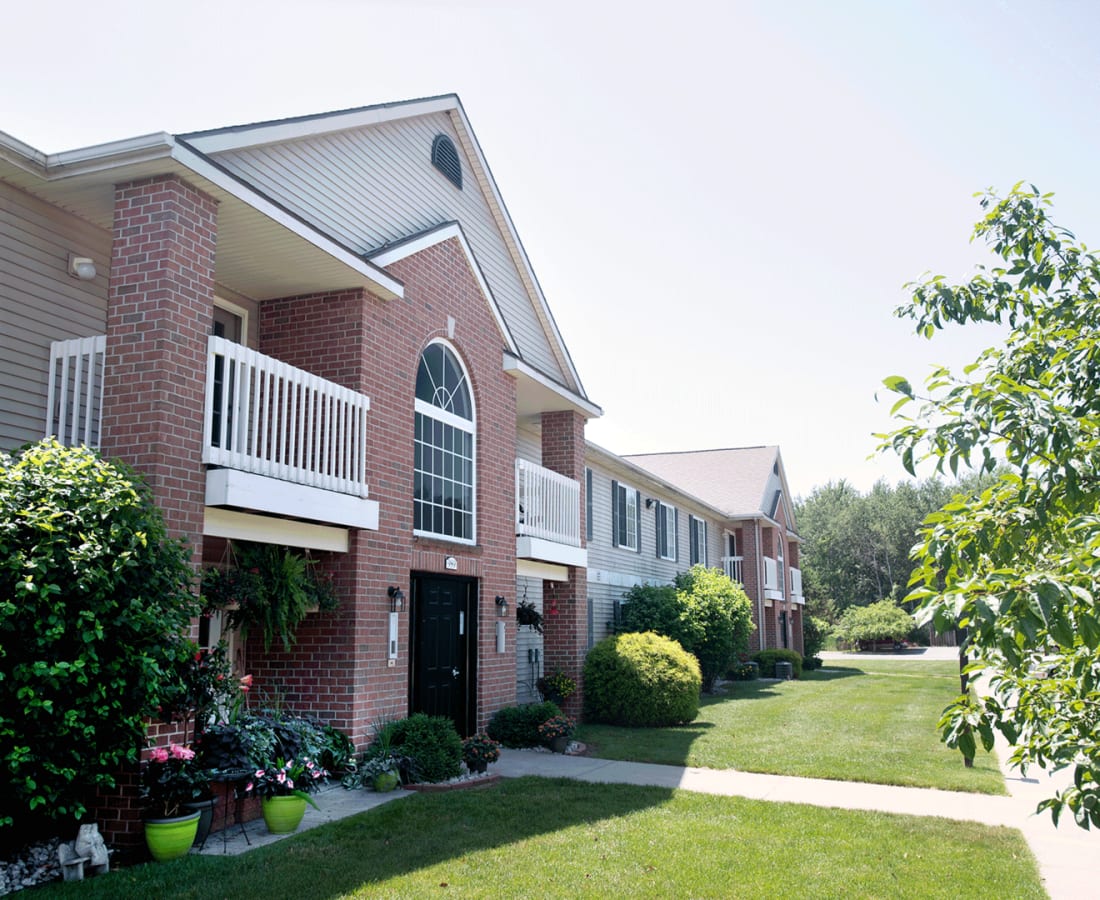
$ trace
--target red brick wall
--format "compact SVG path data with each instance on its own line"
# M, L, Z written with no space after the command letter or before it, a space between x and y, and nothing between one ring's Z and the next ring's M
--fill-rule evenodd
M111 268L109 281L102 431L103 454L125 461L143 474L172 534L186 538L192 550L192 562L196 567L202 553L205 474L201 460L206 348L212 317L214 259L217 203L174 175L121 184L116 187ZM100 793L93 811L107 840L128 847L140 841L141 830L135 769L121 773L118 790ZM161 741L182 736L177 727L153 723L150 728L150 739Z
M409 596L412 571L470 575L479 579L477 721L484 726L492 712L515 699L514 618L504 619L508 632L506 653L495 652L496 595L504 595L514 603L515 565L514 521L515 385L500 365L503 340L459 243L453 238L391 265L390 272L405 284L405 298L385 302L361 290L287 298L260 304L260 351L366 394L372 399L368 425L368 477L371 498L380 504L380 530L353 532L350 552L330 560L343 601L337 615L310 617L291 653L249 648L249 664L256 676L286 685L288 701L350 730L357 743L369 739L377 721L409 713L409 608L400 615L400 655L394 667L387 666L388 586L398 586ZM467 368L476 411L477 540L474 546L413 536L412 528L413 443L415 379L420 353L431 340L446 337L448 315L456 320L454 335L448 342ZM448 555L457 558L458 570L444 568Z
M560 669L576 681L579 689L565 701L565 712L577 717L583 707L583 664L587 649L587 569L570 567L568 582L543 581L544 642L544 671L548 674ZM568 411L544 412L541 417L541 444L542 464L548 468L584 483L584 442L585 420L579 413ZM585 535L585 504L581 503L580 535Z

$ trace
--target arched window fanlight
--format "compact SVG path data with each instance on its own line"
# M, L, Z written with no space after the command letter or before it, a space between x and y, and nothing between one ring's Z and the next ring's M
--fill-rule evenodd
M446 178L460 190L462 189L462 170L459 156L454 144L449 137L443 134L437 134L433 141L431 151L431 162Z

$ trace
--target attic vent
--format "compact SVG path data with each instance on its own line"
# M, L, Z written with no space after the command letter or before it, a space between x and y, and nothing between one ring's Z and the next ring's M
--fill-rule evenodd
M462 189L462 170L458 154L454 145L450 138L443 134L438 134L433 141L431 152L431 162L446 178L460 190Z

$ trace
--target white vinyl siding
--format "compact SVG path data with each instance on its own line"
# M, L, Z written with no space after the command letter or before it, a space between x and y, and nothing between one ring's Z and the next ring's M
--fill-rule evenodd
M6 185L0 184L0 382L0 449L11 450L25 443L40 440L45 433L50 347L51 342L106 333L107 286L111 248L111 234ZM83 281L67 276L68 253L90 257L96 262L97 276L93 281Z
M431 145L436 134L444 133L454 141L465 173L473 172L448 113L442 112L294 141L216 153L216 161L356 252L365 253L449 221L459 221L524 360L563 383L570 383L556 361L532 302L484 196L472 178L460 192L430 162Z
M591 469L586 467L585 470L585 510L586 518L585 522L586 538L586 542L593 541L594 526L593 473Z
M640 552L640 491L613 480L612 485L612 531L613 545L625 549Z
M656 541L656 555L663 559L675 561L678 557L677 548L677 529L678 509L658 500L655 509Z

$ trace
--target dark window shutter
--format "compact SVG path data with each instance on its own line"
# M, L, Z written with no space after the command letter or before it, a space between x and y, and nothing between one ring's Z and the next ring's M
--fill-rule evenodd
M635 506L636 516L636 534L637 546L634 550L641 555L642 549L641 511L642 506L640 491L635 490L636 502Z
M662 505L658 502L655 507L655 556L659 559L662 555L663 545L662 538L663 534L662 521Z
M693 516L689 516L689 560L691 565L695 565L698 561L697 556L697 540L698 520Z
M674 509L673 512L673 525L672 523L673 530L676 535L675 549L674 558L677 563L679 561L680 545L678 538L678 509Z
M619 538L620 532L619 527L620 519L619 496L619 486L617 481L612 480L611 484L612 506L612 546L619 547Z
M593 537L593 512L594 506L592 493L593 485L593 474L591 469L586 468L585 473L586 499L586 526L585 530L586 541L591 541Z

